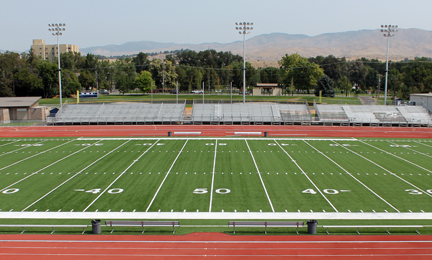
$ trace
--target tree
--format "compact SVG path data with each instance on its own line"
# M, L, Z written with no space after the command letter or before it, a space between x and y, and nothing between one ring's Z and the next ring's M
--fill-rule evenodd
M132 58L132 62L134 63L136 71L136 73L141 73L141 71L150 69L150 62L148 59L148 55L142 52L140 52L136 57Z
M335 97L335 91L333 86L334 84L333 82L328 76L324 75L324 76L320 78L317 82L317 84L315 87L315 93L314 91L315 96L320 96L320 92L322 97Z
M57 65L48 61L42 61L42 62L38 64L36 68L39 76L41 78L43 86L43 97L46 98L50 98L58 94L58 78ZM54 83L57 83L55 89L54 87Z
M139 75L139 76L135 78L135 87L139 88L143 93L147 92L151 90L151 84L155 82L154 81L150 72L146 71L142 71Z
M90 90L95 86L95 80L92 74L87 70L85 70L80 74L78 78L82 88Z
M309 94L309 90L315 86L318 79L324 75L323 70L316 64L310 62L305 58L300 56L300 55L296 53L290 55L286 54L279 63L281 67L285 72L285 77L284 81L285 85L289 85L292 79L297 89L301 89L306 90Z

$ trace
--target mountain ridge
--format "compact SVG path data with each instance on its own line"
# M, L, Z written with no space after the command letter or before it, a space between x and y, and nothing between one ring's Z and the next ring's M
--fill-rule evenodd
M272 33L259 35L246 40L246 59L249 61L273 61L280 60L285 54L298 53L303 56L308 57L324 56L333 55L337 57L345 57L348 59L354 59L362 57L374 59L386 59L387 40L379 30L361 30L359 31L352 31L332 33L326 33L315 36L309 36L301 34ZM202 51L208 49L214 49L217 51L230 51L235 54L243 55L243 41L237 41L230 43L211 43L191 44L163 43L152 41L135 41L117 45L111 45L83 48L80 50L82 54L90 53L107 56L131 55L141 52L149 53L188 49L198 51ZM423 57L432 57L432 31L417 29L400 29L390 40L390 59L395 60L400 60L406 58Z

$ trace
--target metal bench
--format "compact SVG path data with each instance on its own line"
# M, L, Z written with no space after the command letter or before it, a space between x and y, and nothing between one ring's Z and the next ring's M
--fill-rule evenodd
M111 227L111 233L113 233L114 229L114 227L136 227L141 226L143 229L142 233L146 232L145 231L145 227L173 227L173 233L175 233L175 227L179 227L180 226L179 221L105 221L105 225Z
M329 235L329 228L356 228L357 235L358 234L360 234L359 229L362 228L387 228L386 232L389 234L391 234L389 231L390 228L416 228L415 232L418 234L420 234L418 230L424 226L420 225L324 225L321 227L326 228L327 235L328 233Z
M233 234L235 234L235 232L236 226L245 227L264 227L265 234L267 234L267 227L284 227L289 228L294 227L296 228L296 232L298 235L298 228L304 226L304 222L283 221L229 221L229 227L233 227Z
M52 230L51 234L53 234L55 232L55 228L82 228L83 230L82 234L84 234L85 230L88 226L89 225L54 225L32 224L0 224L0 227L15 228L22 228L22 230L21 234L23 234L25 232L25 228L52 228Z

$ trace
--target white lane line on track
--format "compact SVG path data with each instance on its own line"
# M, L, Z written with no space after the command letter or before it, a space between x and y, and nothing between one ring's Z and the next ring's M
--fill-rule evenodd
M45 153L49 151L57 148L61 146L65 145L69 143L77 140L78 139L74 139L70 141L59 145L55 147L51 148L39 153L23 159L9 165L2 168L0 168L0 170L2 170L19 163L23 161L27 160L34 157Z
M247 141L246 139L245 141L247 146L249 150L250 154L252 158L257 171L262 184L264 190L270 205L273 213L274 212L275 212L272 202L270 198L264 182L262 178L261 173L254 158L253 154L251 150Z
M83 211L84 212L100 198L115 182L131 167L143 156L153 147L158 143L158 140L144 152L128 166L116 179L109 184L107 188L96 197Z
M305 141L303 141L318 152L336 165L341 169L347 173L347 174L353 178L358 182L372 193L379 198L388 205L398 212L400 212L397 208L392 205L376 193L366 185L355 177L349 172L344 168L330 158L319 150L307 142Z
M71 156L72 156L77 153L92 146L101 141L98 141L89 146L86 146L86 147L79 150L69 155L62 158L35 172L34 172L31 174L8 186L2 189L0 189L0 193L1 192L5 190L26 179L51 166Z
M304 171L285 149L283 149L281 145L278 143L276 139L274 139L274 141L280 148L291 160L300 170L303 174L311 183L318 191L323 197L330 205L336 212L340 212L337 209L329 200L322 192L317 186L309 177Z
M127 141L125 142L111 151L90 164L86 167L81 170L56 187L49 192L44 195L38 199L22 210L22 212L26 210L44 198L53 192L66 183L88 168L90 167L97 162L113 152L118 149L130 141Z
M420 191L424 194L430 197L432 197L432 194L430 194L422 189L411 183L399 176L387 169L373 161L367 158L348 148L344 146L339 144L340 146L362 158L368 161L382 169L387 172L393 176L414 187ZM385 152L390 155L394 155L384 150L381 151ZM338 144L337 142L333 141L334 143ZM371 146L375 148L375 147L371 145L369 146ZM380 150L381 149L377 148L376 149ZM368 143L367 145L369 145Z
M176 157L169 169L163 180L157 190L145 212L149 212L148 211L152 205L158 194L162 187L164 183L171 171L171 170L179 157L181 154L184 148L188 142L189 139L186 139L186 141Z
M216 161L217 153L218 140L216 138L215 147L215 152L213 165L212 174L211 191L210 195L210 199L209 212L213 211L212 210L213 193L214 186L215 172Z

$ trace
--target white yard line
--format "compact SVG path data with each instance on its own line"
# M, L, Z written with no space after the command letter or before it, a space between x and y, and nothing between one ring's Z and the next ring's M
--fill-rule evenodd
M354 176L344 168L333 160L319 150L307 142L305 141L303 141L307 144L312 148L318 152L336 165L341 169L347 173L347 174L353 178L358 182L372 193L379 198L388 205L392 208L398 212L400 212L397 208L392 205L380 196L370 188Z
M425 143L414 141L415 143L419 144L432 148L432 146L424 144Z
M106 138L83 137L77 139L80 140L86 141L93 140L192 140L190 139L197 140L227 140L238 141L249 140L268 141L268 138L250 137L251 138L243 137L187 137L166 137L160 138L152 137L130 138L132 137ZM278 140L297 140L295 141L302 140L317 140L330 141L334 140L339 141L358 141L354 138L286 138L280 137L282 138L272 138Z
M26 210L44 198L56 190L63 185L68 182L79 174L93 165L102 159L110 154L124 145L130 141L127 141L122 144L104 155L87 166L80 171L75 174L59 185L44 195L38 199L22 210L22 212Z
M5 155L13 153L27 148L31 147L33 146L26 146L21 148L5 153L0 155L0 157ZM46 141L41 141L36 143L37 144L44 142Z
M267 191L266 187L262 178L261 173L254 158L253 154L251 150L247 141L246 139L245 141L248 148L254 163L260 179L264 190L270 205L273 213L274 212L275 212L272 202Z
M351 150L344 146L339 144L342 147L353 153L366 160L370 162L375 165L384 170L393 176L414 187L425 194L430 197L432 197L432 195L418 187L404 179L387 169L371 160ZM333 141L334 143L338 144L337 142ZM386 153L391 154L391 153L386 152ZM380 149L378 148L377 148L375 149Z
M61 146L65 145L69 143L77 140L78 139L73 139L75 140L72 140L68 142L61 144L57 146L41 152L31 156L18 161L14 163L9 165L2 168L0 168L0 170L2 170L19 163L34 157L45 153L49 151L57 148Z
M212 177L211 188L210 199L209 212L213 211L212 210L213 193L214 187L215 171L216 162L217 152L217 147L218 143L216 142L218 141L216 138L215 149L214 160L213 164Z
M318 191L322 196L336 212L340 212L337 209L329 200L322 192L317 186L309 177L304 171L298 164L280 144L274 138L274 141L286 155L288 155L292 162L299 168L302 173L311 183Z
M1 192L13 186L30 177L47 168L69 157L83 150L88 148L93 145L101 141L97 141L91 145L81 149L69 155L58 160L43 168L33 173L10 185L2 189L0 189L0 193Z
M106 188L82 211L84 212L96 202L111 186L128 170L143 156L154 146L159 142L157 141L154 143L136 159L119 175L116 179L109 184L107 188Z
M393 154L392 153L377 147L367 143L361 140L359 140L360 142L372 147L383 152L388 153L386 154L391 155L397 158L413 165L426 171L430 173L432 173L432 171L425 168L410 161Z
M8 144L12 144L20 141L21 140L17 140L15 141L1 145L0 146L0 147L10 145Z
M419 154L427 157L432 158L432 156L418 151L413 149L409 149L411 148L401 146L401 148L403 148ZM399 145L398 144L390 141L386 141L388 142L395 145Z
M188 142L189 139L186 139L186 141L176 157L168 171L163 180L159 186L157 190L145 212L149 212L148 211L152 205L158 194L162 187L164 183L171 171L171 170L179 157L181 154L184 148Z

